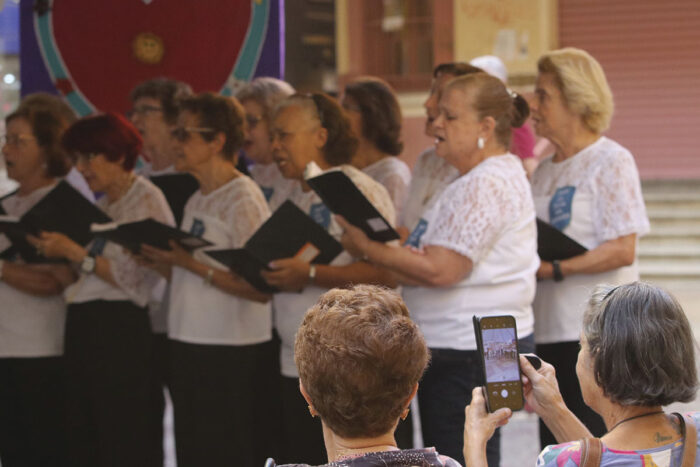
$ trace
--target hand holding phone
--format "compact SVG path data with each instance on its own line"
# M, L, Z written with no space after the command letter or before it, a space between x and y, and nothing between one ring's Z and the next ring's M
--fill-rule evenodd
M507 315L502 316L473 317L474 328L485 380L484 394L488 411L493 412L501 408L506 407L514 411L522 409L524 404L523 390L520 373L519 356L517 348L517 331L514 317Z

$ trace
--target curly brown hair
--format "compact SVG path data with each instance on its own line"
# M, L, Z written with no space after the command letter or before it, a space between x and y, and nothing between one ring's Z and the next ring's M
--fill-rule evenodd
M389 432L396 424L416 384L421 377L429 361L429 352L421 332L409 316L409 312L399 295L394 291L371 285L357 285L348 289L332 289L321 296L316 304L307 312L297 334L295 346L295 358L301 382L324 423L337 435L347 438L373 437Z

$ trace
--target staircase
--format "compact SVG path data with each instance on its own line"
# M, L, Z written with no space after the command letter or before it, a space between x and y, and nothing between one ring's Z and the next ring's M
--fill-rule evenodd
M640 239L638 254L642 280L658 283L662 285L700 285L700 180L682 181L646 181L641 184L651 227L650 233Z

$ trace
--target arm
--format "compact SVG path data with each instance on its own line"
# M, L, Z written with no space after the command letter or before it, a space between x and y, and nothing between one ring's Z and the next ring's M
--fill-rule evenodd
M337 217L338 221L344 232L341 242L347 251L356 256L363 256L378 265L386 268L395 273L401 282L405 284L432 287L443 287L455 284L470 274L473 267L472 261L467 257L444 247L428 245L421 254L406 248L396 248L371 240L358 228L350 224L341 217Z
M486 412L486 404L483 396L482 387L475 387L472 392L472 398L471 402L465 409L464 443L463 452L466 464L470 467L488 467L486 453L486 447L487 441L491 438L498 427L503 426L507 423L512 413L509 408L502 408L492 413Z
M616 269L630 265L634 262L636 255L636 234L628 235L604 242L597 247L581 255L565 260L560 261L560 265L562 273L565 277L577 274L591 274L600 273ZM551 279L553 276L552 262L542 262L540 268L537 273L537 277L541 279Z
M43 296L50 296L60 294L74 279L72 272L69 267L61 265L30 265L5 262L3 266L1 280L13 287L21 291L32 295Z
M203 281L207 282L211 285L218 288L223 291L242 298L263 303L269 302L270 296L262 293L238 276L226 271L217 270L204 263L197 260L189 253L185 250L175 241L170 241L171 250L161 250L142 243L141 253L153 263L162 265L177 266L187 270L203 278Z
M588 430L583 424L566 406L559 391L554 368L553 366L543 361L540 369L536 371L525 357L520 355L520 365L523 376L523 390L528 406L539 415L560 444L592 436Z

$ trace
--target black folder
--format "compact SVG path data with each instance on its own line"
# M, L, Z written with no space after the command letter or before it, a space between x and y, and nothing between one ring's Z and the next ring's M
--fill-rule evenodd
M39 254L33 246L26 241L26 234L36 235L42 231L63 233L77 243L83 246L87 245L94 237L90 230L91 224L111 221L110 217L88 200L67 182L63 179L35 205L20 218L13 220L7 217L0 224L0 231L6 234L24 261L29 263L42 262L48 262L47 258Z
M544 261L562 260L583 254L589 250L551 225L537 217L538 243L538 256Z
M342 252L342 245L325 230L292 202L287 199L273 214L251 237L242 249L214 250L205 250L206 254L241 276L257 289L265 293L273 293L279 291L265 282L259 273L264 269L268 269L268 263L273 260L297 256L308 262L316 264L328 264Z
M173 213L177 226L180 226L182 221L184 208L186 203L194 192L199 188L199 183L193 176L187 173L173 173L171 174L155 175L150 177L151 182L159 188L163 193Z
M372 240L383 242L399 239L399 235L379 212L367 199L347 175L340 170L333 170L305 180L333 213L341 215L350 223L361 229Z
M144 220L120 224L116 223L96 224L92 225L92 231L96 235L118 244L137 254L140 252L141 243L165 250L170 250L169 240L175 240L186 250L191 251L198 248L212 245L211 242L171 226L159 222L153 219Z

